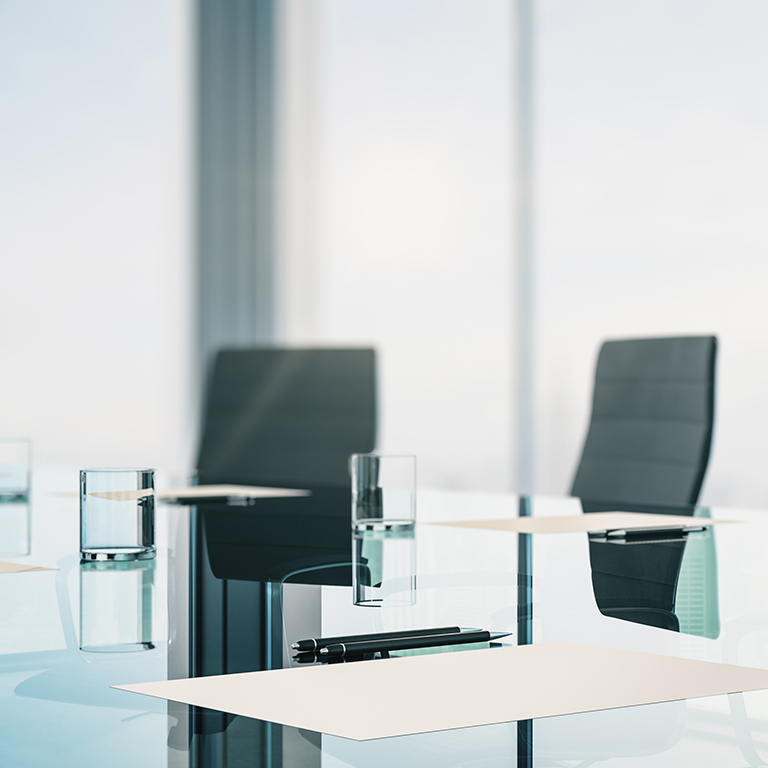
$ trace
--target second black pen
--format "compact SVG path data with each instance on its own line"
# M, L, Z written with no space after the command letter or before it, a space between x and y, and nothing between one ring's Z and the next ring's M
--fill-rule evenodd
M345 643L369 641L383 641L396 638L450 634L479 630L457 627L450 627L416 629L355 635L300 640L292 644L292 649L298 651L314 651L330 645Z
M321 657L343 656L349 654L358 654L432 647L473 643L488 642L512 634L511 632L493 632L483 631L468 632L385 640L343 643L333 644L319 650Z

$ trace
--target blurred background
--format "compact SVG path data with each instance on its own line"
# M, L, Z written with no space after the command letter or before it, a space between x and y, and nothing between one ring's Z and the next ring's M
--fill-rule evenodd
M379 450L417 453L421 486L494 491L515 490L522 483L517 468L530 462L530 485L541 494L568 492L587 426L596 353L605 338L715 333L719 340L716 427L703 504L768 506L767 390L768 186L768 50L762 40L768 9L760 0L221 0L1 0L0 17L0 315L3 322L0 435L32 437L37 465L70 470L88 466L150 465L180 474L195 465L201 395L212 350L254 344L375 346L379 354ZM527 161L532 169L532 208L520 211ZM531 250L521 252L521 227L532 226ZM532 363L520 352L520 338L532 340ZM521 260L530 258L532 277L521 284ZM530 127L532 145L519 140Z

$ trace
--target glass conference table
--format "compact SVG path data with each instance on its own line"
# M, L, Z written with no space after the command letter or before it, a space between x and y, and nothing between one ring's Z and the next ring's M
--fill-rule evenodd
M526 534L434 525L429 522L510 518L520 513L519 499L510 495L428 491L419 492L416 537L417 596L414 605L377 608L353 606L348 567L315 570L314 583L266 582L255 559L259 546L284 546L248 532L261 507L213 510L205 527L200 510L163 505L157 509L157 558L149 562L101 568L79 562L77 480L75 475L38 473L29 505L0 505L0 560L52 569L0 574L0 766L241 766L273 768L280 766L425 766L748 766L768 763L768 691L759 691L359 742L114 690L111 685L290 666L289 643L304 637L416 627L455 625L513 632L508 643L566 641L768 669L768 511L737 509L688 510L700 516L745 522L712 527L671 545L681 555L673 573L673 611L610 605L611 587L594 574L601 562L625 562L623 552L666 544L590 543L587 533ZM583 514L578 499L533 498L529 507L533 517ZM647 576L651 592L667 577L654 572ZM499 679L513 697L515 681ZM377 691L361 691L360 707ZM212 535L234 524L233 535Z

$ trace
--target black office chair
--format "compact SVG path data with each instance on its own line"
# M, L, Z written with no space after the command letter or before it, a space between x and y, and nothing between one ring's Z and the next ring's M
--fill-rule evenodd
M585 513L610 510L692 515L700 491L709 458L714 416L716 338L710 336L609 341L603 344L597 362L591 421L571 493L580 498ZM590 543L593 584L598 607L606 615L678 631L680 625L674 613L675 594L685 541L636 545Z
M210 382L198 471L200 484L234 483L307 489L312 496L261 500L246 511L230 507L207 507L202 513L211 567L216 577L258 581L281 581L291 572L302 571L312 584L311 569L350 561L350 502L349 454L371 452L375 439L375 355L372 349L244 349L219 352ZM344 568L332 582L326 569L315 583L351 583L349 570Z
M667 504L693 504L697 501L709 457L714 415L715 336L624 340L604 342L598 358L590 424L571 494L585 499Z
M350 486L347 464L350 454L372 451L375 440L375 352L371 349L261 349L222 350L217 356L209 385L202 441L198 464L198 475L200 484L235 483L295 487L318 486Z
M285 583L352 585L351 528L351 483L348 471L349 454L370 452L374 449L376 421L375 354L372 349L268 349L221 350L216 359L209 385L198 468L199 484L230 483L308 489L311 496L259 500L246 508L211 503L197 507L192 548L192 672L193 676L241 672L282 666L280 584ZM208 713L195 724L196 733L214 733L223 730L232 718Z

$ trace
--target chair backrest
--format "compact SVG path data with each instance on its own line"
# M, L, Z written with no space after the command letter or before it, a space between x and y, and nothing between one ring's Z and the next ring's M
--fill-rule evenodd
M289 349L260 348L222 351L218 353L209 386L198 469L199 483L243 483L294 487L319 486L349 486L348 461L349 454L370 452L374 449L376 417L375 392L375 354L373 349Z
M571 493L583 499L666 504L696 504L710 453L714 413L716 338L712 336L606 341L600 350L596 370L591 421Z

